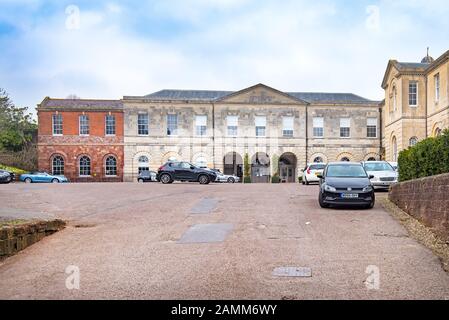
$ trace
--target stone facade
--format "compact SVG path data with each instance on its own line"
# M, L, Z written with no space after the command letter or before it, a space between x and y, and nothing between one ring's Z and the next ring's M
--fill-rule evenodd
M444 129L449 128L449 51L436 60L428 56L423 59L421 63L405 63L394 60L389 61L382 85L385 92L385 101L383 105L383 117L384 121L383 142L386 160L391 161L396 161L400 151L406 149L417 141L437 135ZM417 93L415 104L415 89Z

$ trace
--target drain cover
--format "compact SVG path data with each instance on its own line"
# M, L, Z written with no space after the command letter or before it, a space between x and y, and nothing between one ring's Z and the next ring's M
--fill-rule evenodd
M278 267L280 268L275 268L273 271L273 276L280 277L312 277L312 272L311 268L297 267Z
M203 199L194 206L196 207L193 207L190 213L193 214L207 214L211 213L217 206L218 202L216 199L205 198L207 199Z
M198 224L192 226L186 231L178 242L182 244L193 243L208 243L223 242L226 238L228 234L233 228L233 224Z

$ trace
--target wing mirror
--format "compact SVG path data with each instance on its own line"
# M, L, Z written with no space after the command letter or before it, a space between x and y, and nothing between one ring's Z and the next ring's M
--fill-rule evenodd
M324 179L324 176L321 174L320 174L316 176L318 177L316 178L323 179Z
M193 170L196 168L193 166L191 166L190 169Z
M369 179L371 180L372 179L376 177L373 175L369 175Z

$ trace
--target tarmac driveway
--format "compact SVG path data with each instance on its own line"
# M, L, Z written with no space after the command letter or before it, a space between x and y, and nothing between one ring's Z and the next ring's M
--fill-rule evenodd
M438 259L432 252L410 238L404 228L377 204L373 210L321 209L317 201L317 186L304 186L296 184L268 185L221 185L175 184L171 185L122 183L112 184L28 185L24 184L0 185L0 216L27 217L59 217L70 221L65 230L53 235L0 263L0 299L288 299L449 299L449 276L444 272ZM80 272L80 290L70 290L66 288L67 266L76 266ZM284 277L272 273L278 267L306 268L306 274L311 271L311 277Z

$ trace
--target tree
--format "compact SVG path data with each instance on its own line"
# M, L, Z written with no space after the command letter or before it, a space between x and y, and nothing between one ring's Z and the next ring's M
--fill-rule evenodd
M31 142L33 134L37 129L37 126L30 113L28 113L27 108L16 107L13 103L4 89L0 88L0 150L13 151L19 151L23 149L25 145Z
M251 183L250 170L249 156L248 153L245 153L244 158L244 183Z

